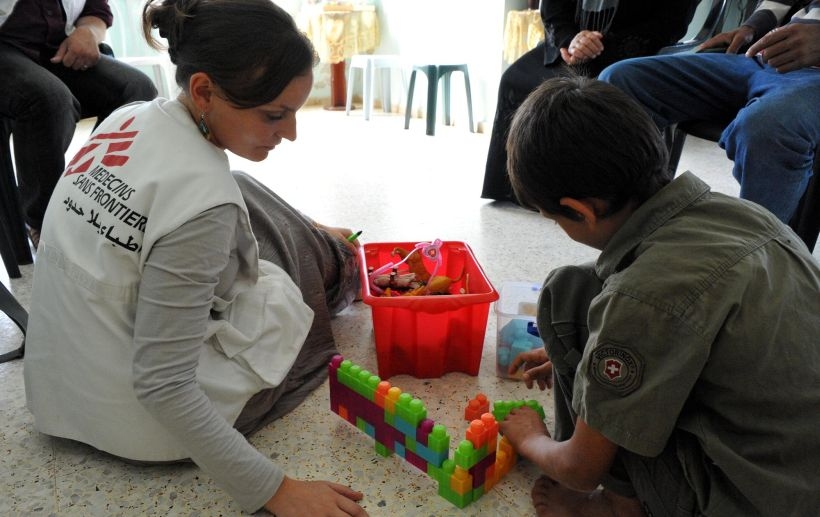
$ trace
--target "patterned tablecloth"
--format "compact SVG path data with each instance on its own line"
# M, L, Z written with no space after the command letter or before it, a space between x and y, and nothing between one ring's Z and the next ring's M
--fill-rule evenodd
M504 45L503 58L508 63L512 63L522 55L533 48L544 39L544 27L538 10L536 9L510 11L507 16L504 34Z
M322 6L317 6L304 10L298 18L299 25L313 43L323 63L336 64L341 62L355 54L372 53L379 44L380 36L378 18L375 7L371 5L329 4Z

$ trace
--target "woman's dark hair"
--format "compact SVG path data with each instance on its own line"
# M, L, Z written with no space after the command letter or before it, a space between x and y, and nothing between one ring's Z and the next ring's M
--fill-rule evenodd
M631 201L641 204L671 181L673 175L667 169L668 153L658 129L641 106L614 86L597 80L579 76L550 78L532 92L515 114L507 141L508 171L515 195L522 204L549 213L577 219L578 214L560 205L559 200L564 197L579 199L598 198L608 202L608 210L599 216L605 217L619 211Z
M222 91L226 99L237 107L248 108L268 103L275 99L295 77L306 74L317 62L317 55L310 41L296 26L291 16L269 0L149 0L143 10L143 31L146 39L151 46L160 50L165 47L152 36L151 29L158 29L160 37L165 38L171 60L176 66L176 83L185 90L191 76L198 72L205 72Z

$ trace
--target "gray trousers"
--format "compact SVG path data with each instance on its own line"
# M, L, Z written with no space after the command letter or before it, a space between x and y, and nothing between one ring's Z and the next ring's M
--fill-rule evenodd
M325 380L330 359L337 351L330 322L332 316L349 305L357 296L360 284L356 257L342 242L316 227L312 221L256 180L243 173L235 172L234 176L240 188L249 212L251 227L259 245L259 257L281 267L301 290L305 302L314 312L314 320L304 344L289 374L278 387L261 391L250 399L233 426L246 436L294 409L316 388Z
M596 275L593 263L577 266L565 266L552 271L545 280L538 306L537 326L553 366L555 417L554 439L561 442L569 439L574 432L577 415L572 406L573 389L576 370L589 337L587 318L590 303L602 290L602 282ZM706 460L696 439L687 433L678 431L673 435L664 451L657 457L642 456L620 448L615 462L603 484L605 488L624 496L639 498L648 516L670 516L679 517L699 515L696 494L683 472L682 465L693 461L702 462Z

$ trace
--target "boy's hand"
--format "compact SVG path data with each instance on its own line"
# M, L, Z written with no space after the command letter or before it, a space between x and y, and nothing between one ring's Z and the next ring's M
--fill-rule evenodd
M527 405L520 408L513 409L499 425L499 430L511 443L516 452L532 460L530 452L534 452L540 449L538 442L551 438L546 425L541 419L538 413Z
M538 348L520 354L514 358L509 367L508 372L511 375L515 374L520 368L524 367L523 379L528 389L532 389L534 381L536 382L540 390L551 389L553 385L552 364L544 348Z

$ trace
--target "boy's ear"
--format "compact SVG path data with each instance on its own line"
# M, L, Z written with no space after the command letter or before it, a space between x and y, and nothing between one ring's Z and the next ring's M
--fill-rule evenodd
M559 204L569 209L577 215L577 221L582 222L590 223L594 224L599 219L598 212L599 214L598 200L591 198L577 199L569 197L564 197L559 200Z

